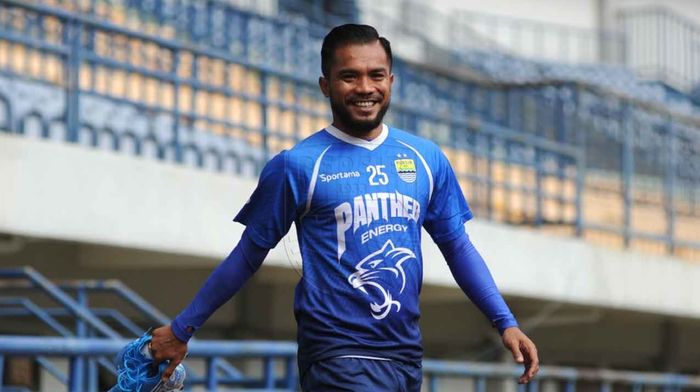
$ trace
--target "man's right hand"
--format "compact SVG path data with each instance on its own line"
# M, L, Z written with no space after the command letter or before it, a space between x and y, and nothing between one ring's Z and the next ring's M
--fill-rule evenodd
M180 341L173 333L170 325L166 325L158 328L152 331L152 338L150 344L151 354L156 364L166 361L170 361L168 366L162 374L162 381L166 383L179 363L180 364L187 354L187 343Z

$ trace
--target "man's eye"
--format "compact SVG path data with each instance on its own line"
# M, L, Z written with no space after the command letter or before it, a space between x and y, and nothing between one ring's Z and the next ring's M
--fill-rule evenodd
M377 74L373 74L371 75L372 79L377 80L382 80L386 77L385 76L383 73L379 73Z
M352 81L356 79L355 75L349 74L344 74L346 75L341 75L341 79L344 81Z

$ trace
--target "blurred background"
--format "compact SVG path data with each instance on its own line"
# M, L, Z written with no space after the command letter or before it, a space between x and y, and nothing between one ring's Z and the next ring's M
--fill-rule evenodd
M501 347L499 336L455 284L436 246L424 243L424 285L421 297L426 391L700 391L700 1L691 0L521 0L517 1L317 0L0 0L0 335L0 390L84 391L105 390L114 382L113 354L148 327L165 324L185 306L208 275L235 245L244 228L231 220L253 191L259 171L270 157L330 123L330 111L318 88L321 40L331 26L349 22L370 23L391 41L395 54L393 100L386 122L437 142L449 157L476 218L465 226L524 330L537 342L544 369L528 388L514 384L520 370ZM243 290L212 317L190 346L188 389L209 391L237 389L296 390L293 294L301 263L293 232L282 241Z

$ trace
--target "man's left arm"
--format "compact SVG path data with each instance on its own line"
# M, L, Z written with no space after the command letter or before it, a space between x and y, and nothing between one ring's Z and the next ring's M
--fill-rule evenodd
M474 304L484 313L498 330L501 335L504 346L511 352L516 362L525 365L525 371L518 381L522 384L529 382L536 374L539 369L539 361L536 346L519 328L516 320L500 293L483 259L470 240L466 232L462 231L462 233L449 240L437 244L446 260L451 271L457 283Z
M430 165L434 178L434 185L431 189L430 200L423 225L444 256L458 284L467 295L498 329L502 337L504 346L511 351L516 362L525 364L525 371L519 381L525 383L531 380L538 371L539 362L535 345L518 327L517 322L502 297L483 259L476 250L465 232L464 225L473 216L460 187L459 182L446 156L435 145L430 156Z

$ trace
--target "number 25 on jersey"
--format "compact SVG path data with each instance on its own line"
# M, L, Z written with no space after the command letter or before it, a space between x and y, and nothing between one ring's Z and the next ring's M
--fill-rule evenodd
M375 185L385 185L389 183L387 174L383 171L386 165L370 165L372 166L367 166L366 171L370 173L369 180L369 184L374 186Z

